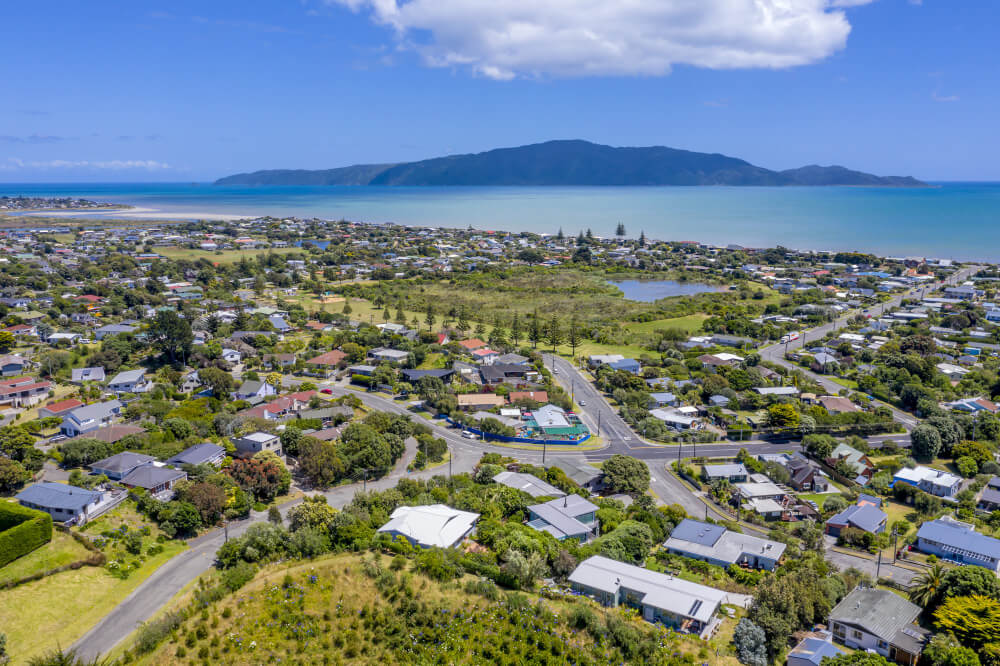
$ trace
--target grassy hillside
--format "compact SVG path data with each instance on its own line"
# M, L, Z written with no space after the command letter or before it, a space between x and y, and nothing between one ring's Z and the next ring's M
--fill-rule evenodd
M190 616L158 649L137 661L142 664L235 664L260 663L325 664L663 664L706 662L737 665L734 657L715 657L716 647L725 655L730 628L709 645L645 623L630 612L608 611L582 599L543 599L531 594L509 594L469 576L455 583L439 583L409 570L406 560L342 554L294 565L267 568L238 592Z

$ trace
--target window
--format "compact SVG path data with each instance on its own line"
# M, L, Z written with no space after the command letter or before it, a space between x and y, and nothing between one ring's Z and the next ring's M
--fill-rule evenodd
M878 647L883 650L884 650L888 648L888 644L887 642L883 640L879 640L878 643Z
M856 639L862 639L863 636L861 631L854 629L856 630L852 630L852 637Z

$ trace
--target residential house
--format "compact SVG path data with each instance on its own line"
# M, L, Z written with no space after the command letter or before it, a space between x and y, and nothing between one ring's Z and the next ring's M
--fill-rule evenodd
M68 437L73 437L97 430L103 426L110 424L114 418L120 414L123 404L117 400L111 400L105 402L88 405L74 409L65 416L61 425L61 432Z
M176 466L188 464L193 465L199 465L204 464L216 466L222 463L226 455L226 451L223 447L209 442L205 442L189 447L180 453L168 459L166 463Z
M723 567L734 565L763 569L771 571L779 564L786 548L784 543L773 541L749 534L733 532L720 525L711 524L689 519L685 519L674 528L664 546L668 552L703 561Z
M936 365L937 370L953 381L958 381L971 371L967 368L949 363L942 362L937 364Z
M658 419L663 422L668 426L676 430L688 430L700 428L702 423L701 419L693 413L688 413L675 408L667 410L663 409L656 409L650 410L650 416Z
M328 378L334 376L342 363L347 360L347 355L339 350L335 349L307 360L306 359L305 364L309 369L308 373L316 376Z
M825 492L829 487L829 480L818 467L807 460L800 458L791 458L784 465L790 476L789 485L797 491L802 492Z
M464 410L475 409L488 409L502 406L507 403L505 398L491 393L473 393L469 394L459 394L455 397L459 408Z
M534 529L550 533L559 541L570 539L585 543L599 534L599 522L596 517L597 506L579 495L571 494L543 503L528 506L529 516L526 524Z
M238 453L251 456L262 451L271 451L280 456L282 454L280 436L264 432L254 432L233 440L235 446Z
M679 401L675 394L668 392L654 392L650 394L650 400L649 404L650 408L674 407L678 405Z
M165 494L170 494L175 484L179 481L187 479L187 472L158 464L153 463L138 466L120 480L121 485L131 488L143 488L151 495L166 499Z
M368 356L380 362L399 363L406 361L409 356L409 352L405 351L387 348L377 348L369 351Z
M486 347L487 343L477 338L473 338L473 339L458 341L458 345L463 348L467 352L471 352Z
M228 363L233 364L238 364L242 361L242 356L241 352L235 349L230 348L226 348L222 350L222 359Z
M119 373L108 382L108 389L116 394L133 393L145 393L152 389L153 385L145 377L146 370L142 368L133 370L123 371Z
M895 593L882 589L857 588L844 597L829 614L828 625L836 640L853 649L864 651L873 651L889 659L908 666L915 666L922 651L929 632L919 627L916 622L923 609Z
M888 515L872 502L859 499L857 503L829 518L826 523L825 533L834 536L839 537L844 529L849 528L859 529L868 533L879 534L885 531Z
M84 403L76 399L68 399L51 403L38 408L38 418L59 417L63 417L75 409L84 406Z
M515 403L519 401L529 401L543 404L547 404L549 400L547 392L548 391L541 390L537 391L511 391L508 395L508 399L510 403Z
M952 498L961 490L962 478L947 472L923 466L918 466L914 468L902 468L895 473L893 479L893 485L898 482L907 484L939 497Z
M155 458L147 455L125 451L95 462L89 465L93 474L104 475L112 480L119 481L139 467L155 462Z
M104 367L88 367L86 368L77 368L72 370L71 375L71 382L75 384L81 384L85 382L104 382L106 378Z
M417 506L400 506L393 511L388 522L378 529L378 533L389 534L393 538L402 537L412 544L424 548L436 547L447 548L456 547L473 533L480 514L454 509L442 504Z
M499 484L527 493L533 498L544 497L564 497L566 493L552 485L530 474L508 471L503 471L493 477L493 481Z
M25 358L18 355L2 355L0 358L0 374L4 377L9 377L22 374L29 363Z
M785 510L783 505L787 495L780 487L771 482L750 482L735 484L735 492L742 508L753 511L767 519L773 519L780 518Z
M855 474L857 479L863 479L865 483L874 475L876 467L866 455L844 443L842 443L835 447L825 462L831 467L836 469L838 462L842 461L847 468Z
M712 632L720 605L728 599L726 592L664 574L596 555L582 561L568 578L575 591L593 598L603 605L614 607L621 605L637 609L648 622L658 622L680 631L693 633L706 637Z
M140 434L146 432L143 427L135 425L115 424L103 426L79 436L68 439L64 443L72 441L80 438L95 439L112 444L116 443L129 435Z
M743 358L733 354L727 353L720 353L718 354L705 354L698 357L698 361L701 362L703 370L710 372L714 372L720 367L724 366L735 367L742 363Z
M276 395L277 392L274 386L264 381L258 380L245 380L241 385L232 395L234 400L246 400L250 401L257 400L262 400L269 396Z
M965 565L973 565L986 568L996 573L1000 573L1000 540L978 533L972 525L947 517L940 519L924 522L918 530L916 548L922 552L935 555L943 559Z
M48 513L55 523L84 524L95 514L103 499L105 493L53 482L41 482L28 486L15 496L22 506Z
M604 472L589 464L583 459L577 457L555 458L551 466L557 467L578 485L593 493L602 490L604 486Z
M96 340L102 340L106 337L121 334L132 333L136 331L136 327L122 324L107 324L94 330L93 335Z
M860 412L860 408L847 398L838 396L821 396L816 401L821 405L831 414L836 414Z
M416 387L424 377L434 377L440 379L447 385L451 381L454 374L454 370L448 369L426 369L422 370L414 369L402 369L401 374L404 381Z
M707 464L702 467L702 477L706 482L711 483L724 479L732 483L743 483L747 481L748 477L748 472L745 466L741 463L733 464Z
M641 365L639 361L629 358L622 358L622 359L609 362L607 365L614 370L627 372L634 375L639 375L641 371Z
M5 404L15 407L30 407L44 400L53 388L53 383L46 381L37 381L30 377L24 376L0 380L0 405Z
M278 353L276 354L266 354L262 356L262 360L270 369L282 369L286 370L295 365L297 358L295 354L289 353Z
M982 510L991 512L996 510L1000 510L1000 476L993 476L987 483L980 494L978 501L977 507Z

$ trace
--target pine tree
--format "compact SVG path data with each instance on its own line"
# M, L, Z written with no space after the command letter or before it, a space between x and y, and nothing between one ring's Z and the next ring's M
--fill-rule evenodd
M565 238L564 233L562 227L560 227L557 234L557 238L561 243Z
M457 328L464 334L465 331L469 330L470 326L466 310L464 305L460 307L458 315Z
M546 327L546 340L551 346L554 353L557 347L563 341L563 333L557 316L553 314Z
M646 243L646 239L644 233L644 231L641 231L639 241L639 246L641 247L645 247Z
M386 323L387 322L391 319L391 313L388 307L389 306L386 306L382 314L383 319Z
M616 236L620 237L624 237L626 234L625 227L623 223L619 222L616 229Z
M577 238L576 242L578 246L583 246L586 242L586 240L583 231L581 230Z
M531 318L528 330L528 338L532 345L532 349L537 348L538 343L542 337L542 328L537 309L536 309Z
M572 354L575 358L575 351L582 341L581 333L580 332L578 322L575 316L572 317L568 327L566 339L571 348Z
M522 335L521 324L519 315L516 311L512 316L510 331L510 338L515 348L518 344Z
M433 304L428 303L425 318L425 323L430 331L432 329L436 321Z
M402 307L402 303L401 302L397 304L397 308L395 318L395 323L398 323L400 325L405 325L406 323L405 313Z

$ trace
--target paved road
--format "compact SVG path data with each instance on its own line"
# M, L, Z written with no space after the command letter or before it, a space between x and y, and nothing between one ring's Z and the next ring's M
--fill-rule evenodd
M785 353L806 347L810 341L817 341L829 333L838 331L847 327L850 321L858 313L852 312L833 321L805 331L799 339L787 343L777 343L758 350L763 359L790 369L799 371L820 385L833 396L845 387L827 377L803 368L785 359ZM958 271L941 283L926 285L896 295L883 304L869 308L866 312L880 307L880 312L900 306L904 299L922 298L924 294L941 286L960 283L979 270L980 266L971 266ZM919 425L919 419L908 413L886 404L892 413L893 418L908 430Z
M853 555L846 552L842 549L834 550L831 546L837 539L826 536L825 541L825 559L843 570L853 567L867 573L873 577L887 578L904 585L908 586L914 578L920 575L919 571L905 567L892 565L892 558L883 558L881 564L875 559L859 555Z

